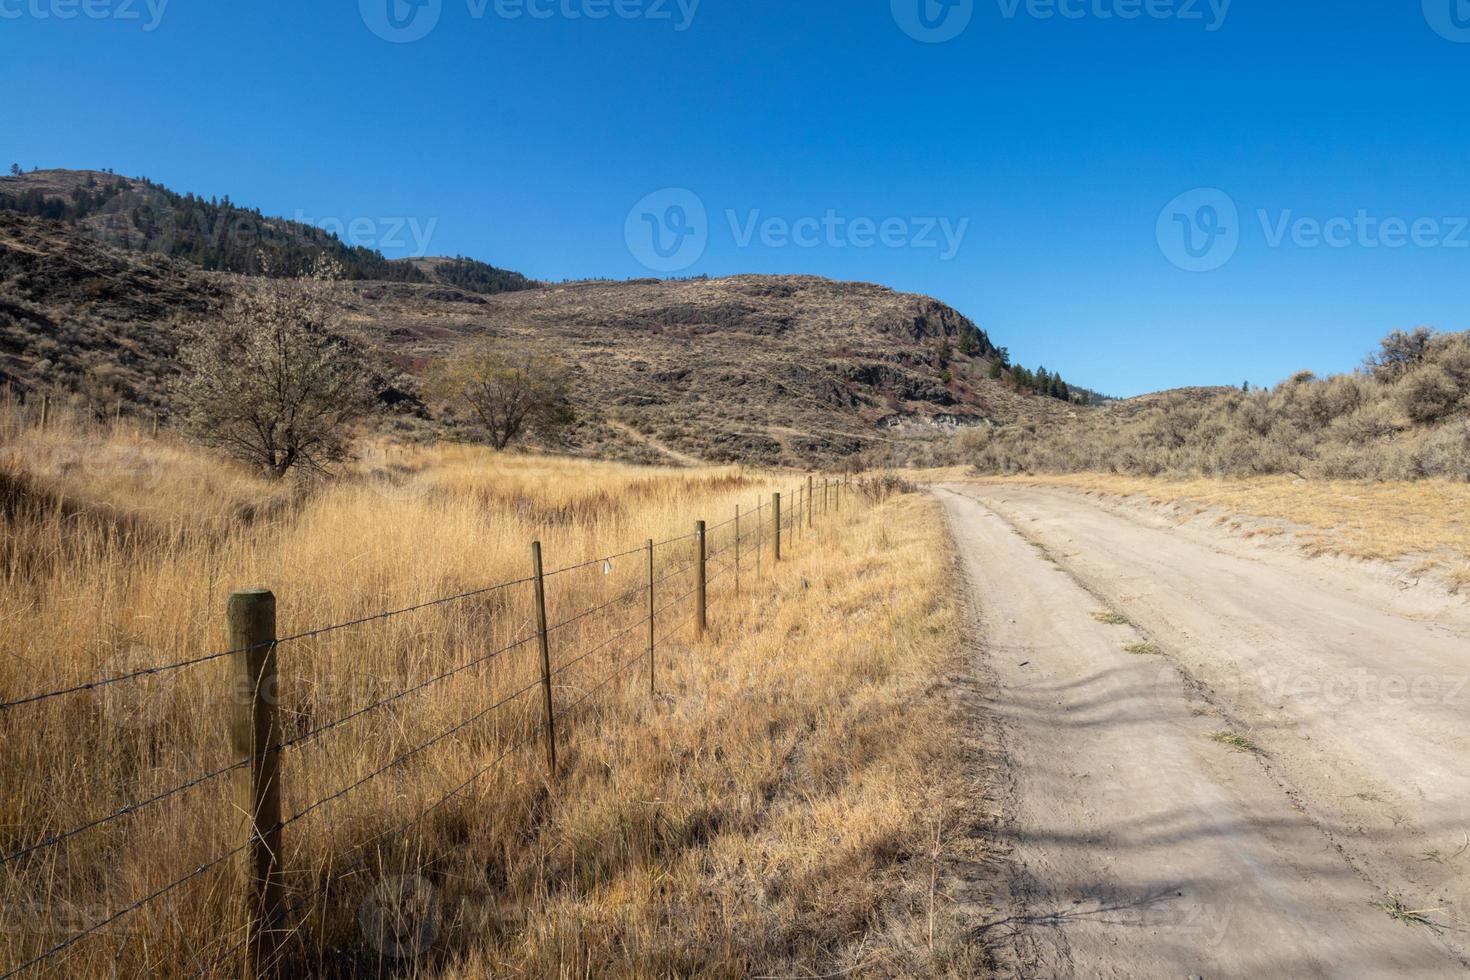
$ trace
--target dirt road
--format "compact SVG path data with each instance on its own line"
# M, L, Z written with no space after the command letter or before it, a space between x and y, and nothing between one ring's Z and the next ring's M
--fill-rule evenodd
M1433 620L1371 579L1301 557L1275 554L1111 510L1078 493L1017 486L940 487L980 615L980 657L995 692L986 712L998 735L1007 777L1001 831L1013 871L997 899L1009 915L987 930L1011 972L1026 977L1466 977L1470 887L1470 622L1450 611ZM1389 913L1394 902L1402 913L1422 912L1429 926Z

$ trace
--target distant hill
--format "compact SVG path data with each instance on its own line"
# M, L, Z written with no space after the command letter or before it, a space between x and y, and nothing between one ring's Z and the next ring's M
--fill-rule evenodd
M246 209L224 199L182 195L144 178L129 178L98 171L47 170L0 178L0 209L68 223L96 240L127 250L156 253L190 262L207 270L253 275L295 276L310 266L319 255L328 255L342 265L346 279L448 284L483 294L534 288L537 284L522 275L467 258L391 260L375 249L344 244L336 235L310 224L263 215L258 209Z
M673 281L579 282L494 293L458 260L418 260L386 268L409 268L416 280L357 280L344 285L345 325L375 351L389 426L409 438L457 434L429 416L412 394L427 365L485 337L509 349L542 348L564 359L573 369L577 425L552 450L639 462L735 461L759 465L826 466L856 457L873 464L937 458L954 432L1043 422L1095 411L1072 401L1040 394L977 324L937 300L873 285L799 276L744 276ZM26 396L44 391L107 415L118 402L167 414L167 392L185 323L210 321L235 293L255 287L252 276L204 269L192 262L105 244L100 233L76 220L53 220L0 210L0 379Z

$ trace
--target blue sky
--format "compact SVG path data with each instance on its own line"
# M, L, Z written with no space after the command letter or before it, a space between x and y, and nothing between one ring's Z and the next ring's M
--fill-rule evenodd
M932 294L968 314L1024 364L1058 369L1070 380L1121 395L1183 384L1273 382L1298 369L1347 370L1393 326L1470 327L1470 179L1470 0L817 0L413 0L251 0L0 0L0 165L103 167L307 220L348 225L392 255L465 253L545 279L650 276L651 236L688 232L671 274L811 273Z

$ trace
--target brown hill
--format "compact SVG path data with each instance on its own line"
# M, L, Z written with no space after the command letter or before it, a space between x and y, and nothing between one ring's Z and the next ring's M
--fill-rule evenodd
M355 282L346 284L347 322L381 354L386 383L412 389L412 375L476 337L490 336L513 348L536 345L570 362L577 376L574 400L580 421L558 448L582 454L642 461L710 460L789 465L830 464L857 454L906 456L905 444L963 427L1055 417L1086 409L1013 389L986 376L997 351L969 319L933 299L871 285L802 277L741 276L722 280L583 282L490 295L435 283ZM249 279L96 243L71 225L13 214L0 216L0 378L26 391L64 392L102 412L115 400L166 409L166 389L183 323L207 319ZM394 427L415 434L430 434L437 425L411 400L398 406Z

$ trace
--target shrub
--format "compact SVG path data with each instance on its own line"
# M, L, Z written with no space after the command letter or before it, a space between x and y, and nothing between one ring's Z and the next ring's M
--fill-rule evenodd
M1399 384L1401 402L1410 419L1417 423L1428 424L1442 420L1452 412L1460 398L1461 392L1447 371L1436 364L1429 364L1416 369Z

